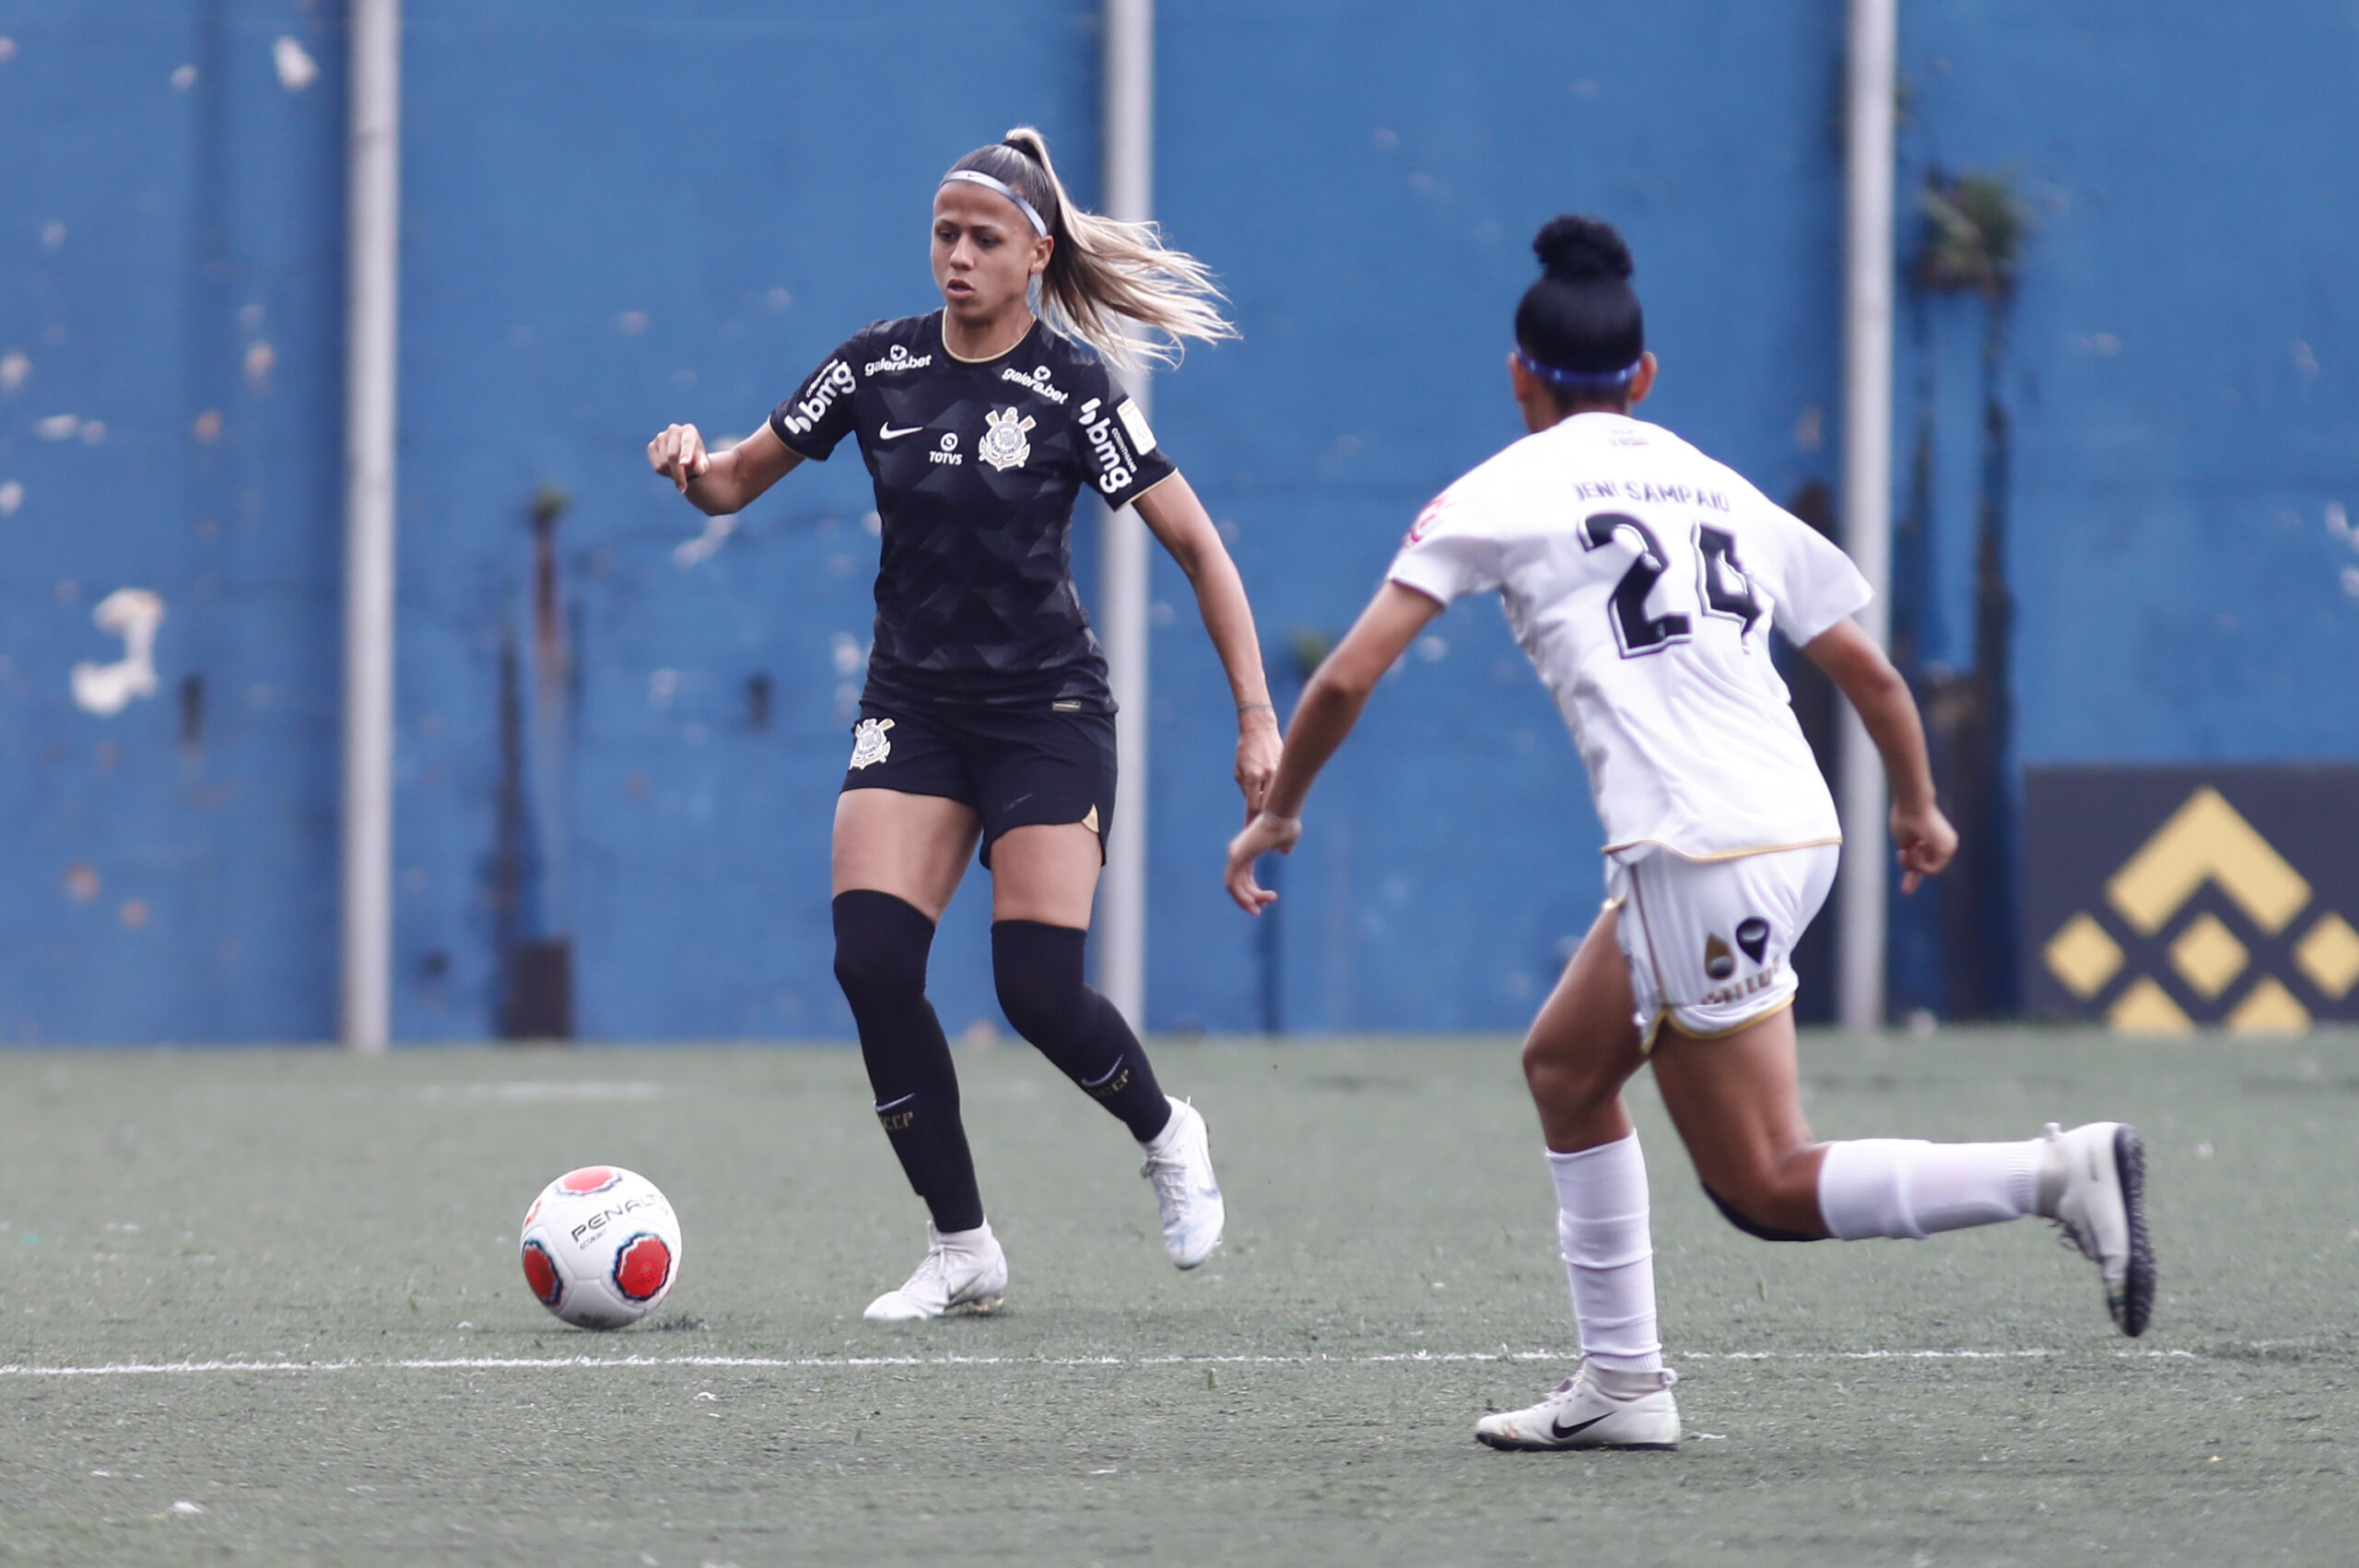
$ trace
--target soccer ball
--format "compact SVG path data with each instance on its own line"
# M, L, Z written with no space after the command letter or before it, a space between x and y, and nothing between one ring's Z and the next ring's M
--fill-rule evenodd
M671 1204L647 1178L617 1166L593 1165L572 1170L550 1183L534 1200L524 1218L520 1244L522 1271L533 1294L552 1313L572 1326L596 1329L620 1328L638 1320L663 1302L676 1277L681 1250L680 1228Z

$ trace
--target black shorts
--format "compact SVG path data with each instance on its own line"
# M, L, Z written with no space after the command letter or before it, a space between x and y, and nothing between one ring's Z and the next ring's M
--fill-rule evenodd
M974 704L928 708L863 701L843 790L883 789L954 800L973 808L981 819L980 860L987 868L995 840L1012 828L1079 823L1097 833L1102 859L1115 803L1117 767L1115 720L1110 715L1050 710L1045 708L999 708Z

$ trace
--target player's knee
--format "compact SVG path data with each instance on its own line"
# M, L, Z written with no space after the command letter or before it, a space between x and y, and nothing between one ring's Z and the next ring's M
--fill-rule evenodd
M848 999L857 1005L868 1000L922 995L927 964L934 924L913 906L891 895L867 890L855 890L837 895L832 909L836 942L834 972Z
M1559 1107L1568 1112L1591 1108L1619 1093L1620 1082L1586 1054L1561 1042L1534 1036L1526 1039L1522 1054L1522 1065L1528 1087L1536 1104Z
M1027 1038L1038 1041L1070 1018L1082 1003L1085 987L1083 963L1086 931L1026 920L995 921L992 930L994 984L1000 1004L1011 1026Z
M1776 1242L1803 1242L1825 1238L1819 1235L1770 1223L1755 1216L1766 1211L1768 1206L1762 1201L1763 1195L1757 1191L1747 1192L1741 1201L1732 1201L1708 1184L1703 1184L1707 1195L1726 1220L1737 1229L1762 1240Z
M1739 1163L1718 1161L1710 1179L1703 1182L1708 1194L1727 1219L1739 1229L1766 1240L1820 1240L1827 1234L1818 1211L1814 1162L1808 1159L1809 1148L1804 1144L1779 1157L1766 1154Z

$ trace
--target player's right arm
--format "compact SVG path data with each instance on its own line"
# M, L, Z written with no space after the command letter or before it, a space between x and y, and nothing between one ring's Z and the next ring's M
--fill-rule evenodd
M1955 852L1958 835L1938 807L1921 723L1907 684L1876 643L1847 615L1802 646L1802 651L1831 678L1856 709L1883 759L1893 801L1889 824L1903 871L1902 892L1913 893L1924 876L1941 872Z
M1301 834L1300 813L1313 781L1350 732L1374 688L1426 625L1445 608L1436 598L1395 581L1388 581L1309 681L1288 725L1276 776L1264 800L1264 808L1230 844L1225 883L1232 897L1249 913L1257 914L1278 895L1254 883L1253 861L1268 851L1289 852Z
M696 426L686 424L670 425L648 445L648 458L654 471L673 480L681 494L709 516L731 515L743 509L804 460L787 447L767 423L735 446L717 453L709 452Z

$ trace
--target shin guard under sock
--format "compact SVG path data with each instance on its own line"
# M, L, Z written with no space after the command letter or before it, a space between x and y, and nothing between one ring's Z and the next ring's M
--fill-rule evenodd
M836 940L835 972L855 1019L879 1119L914 1191L926 1204L938 1233L972 1231L983 1223L983 1211L960 1115L958 1088L946 1039L925 993L925 972L935 925L918 909L899 897L869 889L839 894L831 905Z
M1558 1233L1583 1354L1604 1370L1649 1374L1661 1370L1650 1234L1649 1187L1643 1157L1635 1131L1615 1141L1573 1153L1547 1152L1559 1205Z
M1084 982L1085 930L1027 920L1002 920L992 926L993 968L999 1000L1011 1024L1054 1065L1128 1126L1134 1138L1144 1143L1163 1130L1170 1117L1169 1105L1133 1030L1111 1003Z
M1818 1195L1822 1218L1832 1235L1846 1240L1877 1237L1918 1239L1937 1232L2003 1222L2036 1213L2044 1141L1996 1143L1950 1144L1911 1140L1871 1139L1829 1142L1819 1172Z

